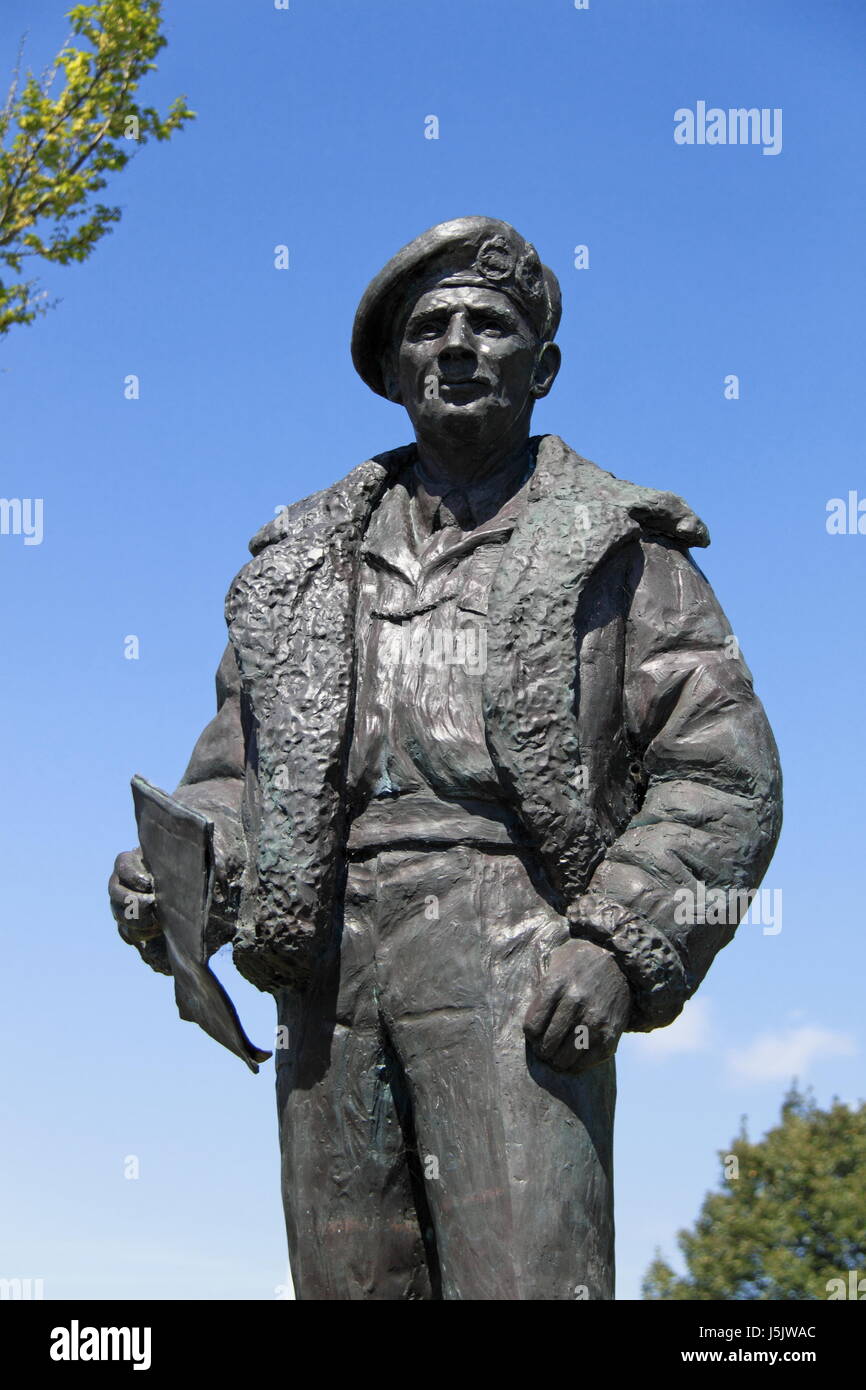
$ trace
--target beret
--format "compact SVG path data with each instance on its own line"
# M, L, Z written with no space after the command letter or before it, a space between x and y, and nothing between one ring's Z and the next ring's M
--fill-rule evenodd
M382 354L389 344L399 312L411 307L423 293L436 286L477 286L494 289L510 297L545 342L553 339L561 317L561 293L555 274L541 262L536 251L510 224L490 217L472 216L439 223L403 247L370 282L359 304L354 323L351 349L354 366L365 383L379 395L387 395L382 373Z

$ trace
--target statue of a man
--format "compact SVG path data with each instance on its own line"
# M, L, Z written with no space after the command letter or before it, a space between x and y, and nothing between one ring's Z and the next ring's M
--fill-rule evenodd
M284 1036L276 1055L284 1198L293 1276L298 1299L568 1300L613 1297L612 1139L616 1049L621 1033L671 1024L730 938L771 858L780 827L780 775L774 739L724 615L688 548L708 545L707 529L679 497L617 480L552 436L530 436L533 403L551 390L558 370L559 285L528 242L501 220L470 216L438 225L402 249L371 282L357 311L352 348L356 369L372 390L407 409L416 442L363 463L340 482L288 508L259 532L226 600L229 644L217 674L218 714L199 739L176 798L213 820L218 870L208 937L213 949L231 939L238 970L275 998ZM168 969L152 882L137 850L119 857L110 891L122 933L156 969ZM711 889L731 910L701 913Z

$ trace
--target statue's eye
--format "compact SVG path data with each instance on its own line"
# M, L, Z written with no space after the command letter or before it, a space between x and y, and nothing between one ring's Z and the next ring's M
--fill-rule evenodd
M442 330L440 323L435 320L425 320L417 324L413 331L413 336L417 339L424 339L431 340L437 338L440 334Z
M502 323L493 319L484 319L479 322L476 327L476 332L483 333L489 336L503 336L506 330Z

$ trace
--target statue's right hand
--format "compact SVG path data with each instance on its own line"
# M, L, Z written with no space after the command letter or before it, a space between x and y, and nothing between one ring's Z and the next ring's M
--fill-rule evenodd
M156 919L154 887L153 879L144 864L140 848L118 854L115 862L114 871L109 882L109 894L112 912L117 923L120 935L130 945L142 945L161 935L161 928Z

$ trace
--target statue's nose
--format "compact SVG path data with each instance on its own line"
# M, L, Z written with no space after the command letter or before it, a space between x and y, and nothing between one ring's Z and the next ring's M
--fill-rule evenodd
M464 343L454 343L445 345L440 352L439 356L441 364L445 366L473 365L477 357L473 350Z
M471 353L469 325L465 313L456 312L450 318L444 340L442 352L460 350Z
M468 340L467 325L462 316L456 315L450 322L448 332L439 354L440 365L444 368L456 369L465 368L474 369L476 355Z

